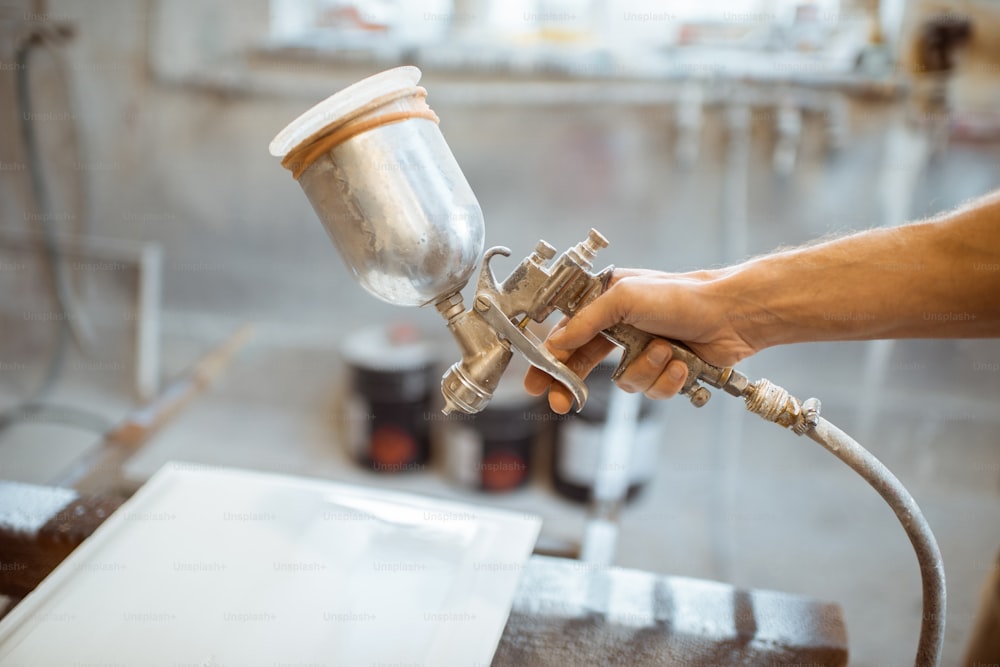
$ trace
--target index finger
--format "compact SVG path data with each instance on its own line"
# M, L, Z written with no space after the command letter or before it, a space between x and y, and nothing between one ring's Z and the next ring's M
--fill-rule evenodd
M553 350L564 350L578 348L596 336L603 330L625 320L631 298L632 290L626 276L614 282L606 291L568 320L562 328L551 335L547 341Z
M585 379L590 373L608 354L615 345L603 337L599 336L572 352L558 351L553 353L566 365L569 370L580 378ZM571 391L561 383L556 381L547 373L533 366L525 379L525 388L534 395L540 395L548 388L550 408L556 413L565 414L573 408L575 400Z

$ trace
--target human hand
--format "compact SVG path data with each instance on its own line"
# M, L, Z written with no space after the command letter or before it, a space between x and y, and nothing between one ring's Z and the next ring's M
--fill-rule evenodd
M721 272L707 271L679 274L633 269L615 270L609 289L573 317L564 319L549 334L546 344L556 357L583 379L615 346L601 335L600 331L621 322L661 337L685 342L694 352L710 363L721 366L730 365L758 351L733 325L741 320L734 315L733 300L716 289ZM688 373L687 365L672 357L671 345L665 340L653 340L616 382L624 391L641 392L654 400L675 396L683 385ZM568 389L543 371L533 367L526 375L524 385L529 394L540 395L549 390L549 404L553 411L562 414L572 409L573 399Z

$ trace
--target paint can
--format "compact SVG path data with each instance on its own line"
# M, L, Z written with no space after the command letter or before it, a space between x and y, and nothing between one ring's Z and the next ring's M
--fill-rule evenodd
M586 379L589 391L589 398L580 413L570 412L559 421L554 441L551 476L554 488L560 495L578 502L589 502L598 472L600 452L608 417L612 391L621 391L614 384L611 377L617 365L617 360L606 360L597 366ZM629 459L626 500L633 500L654 475L661 433L660 425L654 413L652 400L642 396L638 414L635 436Z
M550 414L541 398L527 394L520 384L527 366L512 363L490 402L481 412L475 414L451 413L443 422L441 442L447 472L450 478L468 488L486 492L499 493L511 491L526 485L532 477L534 456L551 423Z
M349 455L361 465L377 472L391 473L426 469L430 456L429 415L437 382L435 373L436 359L433 345L408 323L362 329L350 336L344 342L341 352L348 370L348 389L345 396L342 413L346 428L344 435Z

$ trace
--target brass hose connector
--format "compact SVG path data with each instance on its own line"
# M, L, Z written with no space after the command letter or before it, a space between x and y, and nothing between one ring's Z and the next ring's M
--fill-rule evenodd
M746 408L764 419L792 429L797 435L803 435L814 429L819 420L821 404L817 398L811 398L801 402L786 390L766 379L761 379L748 386L744 393Z

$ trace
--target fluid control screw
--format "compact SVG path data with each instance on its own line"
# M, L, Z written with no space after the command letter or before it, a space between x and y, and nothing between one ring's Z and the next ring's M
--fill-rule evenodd
M608 247L609 243L606 237L596 230L592 228L589 232L587 242L589 247L596 253L599 249Z
M609 242L602 234L595 229L591 228L588 234L588 238L576 246L576 250L579 256L588 264L593 260L599 250L608 246Z
M552 259L556 254L556 249L550 244L543 240L540 240L535 249L535 254L540 260L544 260L546 261Z

